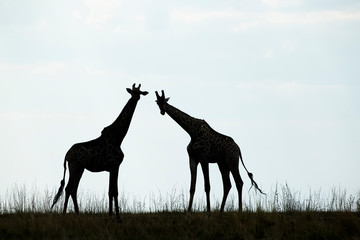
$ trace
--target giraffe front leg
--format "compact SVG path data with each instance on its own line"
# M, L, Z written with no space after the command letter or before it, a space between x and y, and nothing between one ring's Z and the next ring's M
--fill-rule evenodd
M209 171L209 164L207 163L203 163L202 161L201 165L203 172L204 178L205 190L206 194L207 208L207 212L210 212L210 188Z
M118 204L118 183L117 185L118 178L118 169L111 172L110 171L109 196L109 212L110 218L112 215L112 211L113 201L114 199L115 208L115 212L117 220L118 221L120 221L119 209Z
M109 199L109 215L111 219L112 215L112 207L113 209L112 204L113 206L112 198L110 190L109 191L108 195Z
M112 217L113 201L113 194L112 190L113 192L112 185L112 174L110 171L109 178L109 189L108 193L109 201L109 214L110 218Z
M190 193L190 197L188 209L188 213L192 212L191 211L195 190L196 184L197 170L198 162L194 161L195 160L190 159L190 164L191 178Z

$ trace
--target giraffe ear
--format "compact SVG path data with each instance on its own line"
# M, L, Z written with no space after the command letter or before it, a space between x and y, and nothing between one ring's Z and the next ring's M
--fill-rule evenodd
M131 94L132 92L132 91L130 88L126 88L127 92Z
M149 93L147 91L144 91L140 93L145 96L146 95Z
M165 102L168 102L170 98L171 97L169 97L165 99Z

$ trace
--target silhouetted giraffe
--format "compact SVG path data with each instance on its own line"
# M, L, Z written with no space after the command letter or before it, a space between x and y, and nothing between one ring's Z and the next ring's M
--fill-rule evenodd
M101 136L96 139L86 142L76 144L71 147L65 156L64 165L64 173L58 193L55 197L51 208L55 205L62 193L65 182L66 162L68 162L70 176L65 191L65 200L63 212L65 215L67 208L69 196L71 196L74 204L75 213L79 213L79 210L76 196L79 182L85 169L94 172L108 171L110 173L109 186L109 215L112 216L112 205L114 199L115 205L116 218L119 220L118 195L118 175L119 167L123 160L124 155L120 147L123 140L129 128L130 123L138 101L140 99L140 95L147 95L148 92L140 90L141 84L137 87L133 84L132 89L127 88L126 90L131 94L131 97L115 121L101 132Z
M220 212L223 212L226 199L231 188L231 184L229 174L232 173L238 191L239 211L242 211L242 192L243 182L240 176L238 167L239 163L239 156L244 167L247 172L253 186L262 193L257 184L253 179L253 174L248 172L243 162L240 149L232 138L219 133L212 129L206 121L194 118L174 107L168 103L169 98L165 98L163 90L161 97L156 91L157 103L163 116L166 113L182 127L190 136L191 140L187 148L190 162L191 179L189 207L187 212L191 211L195 189L198 163L200 163L203 171L207 204L207 211L210 212L210 193L209 170L209 163L217 163L222 176L223 184L223 197L221 205Z

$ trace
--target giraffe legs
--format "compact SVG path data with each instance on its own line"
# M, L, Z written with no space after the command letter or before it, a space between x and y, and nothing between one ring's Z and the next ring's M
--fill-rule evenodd
M222 176L223 184L223 197L220 209L220 212L223 212L224 210L225 203L229 192L231 188L231 184L229 174L230 174L230 170L229 169L225 164L219 163L218 162L218 166Z
M190 159L190 163L191 179L190 193L190 197L188 209L188 213L191 212L195 190L196 184L197 170L198 162L194 161L195 160Z
M238 193L239 208L239 212L243 211L242 210L242 194L243 182L240 175L239 171L238 166L231 168L231 172L233 176L236 186Z
M115 170L110 172L109 187L109 213L110 217L112 216L113 200L114 200L115 205L115 209L116 217L119 222L120 219L118 203L118 168Z
M66 191L65 196L64 206L63 210L63 214L65 214L67 210L68 200L70 196L70 193Z
M65 199L63 212L64 214L66 213L69 197L71 196L72 199L74 204L74 209L77 214L79 213L79 209L77 201L77 191L80 180L84 171L84 168L78 167L73 165L69 165L69 170L70 174L69 178L68 183L65 189Z
M207 212L210 212L210 188L209 171L209 165L208 163L202 162L201 165L204 177L204 181L206 197L207 205Z

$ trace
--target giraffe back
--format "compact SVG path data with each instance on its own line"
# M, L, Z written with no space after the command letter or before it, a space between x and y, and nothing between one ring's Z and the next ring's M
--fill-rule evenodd
M239 147L232 138L223 134L219 133L211 128L209 124L202 120L204 122L200 126L198 130L199 134L196 136L191 138L191 142L189 144L187 148L189 156L195 159L200 162L208 162L212 163L221 162L226 162L230 160L234 161L239 158Z
M120 147L112 144L107 143L107 139L101 136L99 138L86 142L79 143L75 144L70 148L65 157L69 165L75 164L88 170L94 172L109 171L115 167L119 166L123 160L124 155Z

